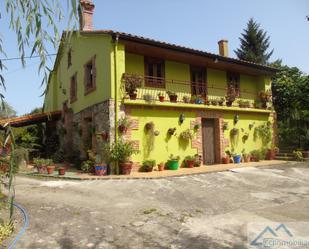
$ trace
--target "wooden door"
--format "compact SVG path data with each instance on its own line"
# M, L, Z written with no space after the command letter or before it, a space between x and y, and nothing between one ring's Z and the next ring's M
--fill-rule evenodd
M215 162L215 120L213 119L203 119L202 123L202 127L203 151L204 164L208 165L210 164L214 164Z

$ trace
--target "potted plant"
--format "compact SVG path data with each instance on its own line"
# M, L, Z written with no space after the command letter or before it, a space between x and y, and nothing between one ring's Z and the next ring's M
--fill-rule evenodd
M160 162L160 164L158 164L158 169L159 171L163 171L165 167L165 166L164 162Z
M190 103L190 96L185 95L184 97L183 95L183 102L186 103Z
M144 96L143 94L143 98L146 102L150 103L153 102L154 99L153 98L151 94L145 94Z
M168 97L169 95L170 102L177 102L177 97L178 97L176 93L171 91L167 91Z
M267 103L271 101L272 93L271 95L271 90L269 89L270 90L262 91L260 92L259 95L261 103L263 108L267 108Z
M99 134L101 137L103 141L107 141L109 136L108 132L107 131L103 131L100 133Z
M154 123L153 122L149 122L145 124L145 129L148 131L153 131L154 129Z
M130 127L131 123L131 122L128 118L124 117L125 118L121 118L118 123L118 130L121 134L126 133L127 129Z
M87 161L83 161L81 164L81 170L85 173L93 173L94 171L94 162L91 160L85 160Z
M303 151L302 152L303 158L309 158L309 150L305 150Z
M200 167L202 164L202 156L197 154L195 154L194 157L195 158L194 167Z
M147 172L152 172L152 171L156 164L156 161L154 160L144 160L142 164L142 168L141 166L142 171Z
M243 160L245 163L250 162L250 158L251 160L250 155L250 154L245 152L244 150L242 154L243 156Z
M250 102L245 100L240 100L242 99L238 100L239 107L242 108L249 108L250 106Z
M179 134L179 138L180 138L185 141L188 141L193 138L193 135L190 129L186 129L188 130L183 131Z
M196 95L192 95L191 98L191 103L199 104L203 104L204 102L203 98L200 96Z
M226 150L225 153L225 155L222 159L222 163L225 164L229 164L230 162L231 154L229 150Z
M225 131L229 129L229 123L225 121L225 123L224 121L222 127L223 131Z
M232 106L232 103L236 100L237 96L237 93L234 86L231 83L228 87L227 92L227 94L225 98L226 100L226 106Z
M241 155L239 154L233 153L232 155L234 163L237 164L241 163Z
M223 97L222 97L218 99L218 102L219 106L223 106L224 102L225 102L225 98Z
M178 156L174 156L172 153L169 157L169 159L167 163L169 169L172 170L177 170L179 167L179 163L180 157Z
M58 173L60 176L65 175L66 171L66 168L64 167L59 167L58 169Z
M135 149L133 143L129 141L127 142L120 139L116 142L112 144L110 152L110 160L113 162L118 163L119 167L120 174L129 175L131 172L132 167L133 163L130 159L131 156L138 153L138 150Z
M164 102L165 97L163 93L159 92L161 93L158 93L158 97L160 102Z
M40 158L34 158L33 161L37 170L39 174L45 174L47 170L45 163L45 160Z
M130 74L124 73L122 77L122 80L124 83L126 93L128 94L131 100L135 100L137 97L137 88L142 86L141 85L143 80L144 79L140 76L135 74Z
M194 156L186 156L184 159L184 165L189 168L193 168L196 160L196 157Z
M262 154L260 150L253 150L251 153L251 161L255 162L259 162L262 158Z
M45 161L47 172L49 175L53 174L55 169L55 164L54 166L53 160L49 159L46 159Z
M279 148L275 146L273 146L267 150L266 155L266 160L274 160L276 156L277 153L279 153Z
M107 171L108 167L106 163L102 162L97 162L99 163L95 163L94 167L95 171L95 174L98 176L102 176L107 175Z
M212 101L211 99L211 104L215 106L219 105L218 104L218 100L217 99L213 99Z

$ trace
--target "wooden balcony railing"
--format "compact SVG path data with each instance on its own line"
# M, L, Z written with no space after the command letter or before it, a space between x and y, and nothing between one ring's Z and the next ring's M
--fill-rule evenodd
M164 96L160 99L164 101L170 101L169 95L173 93L177 96L177 102L191 103L195 103L196 99L200 99L202 101L197 101L198 103L211 104L218 104L225 100L225 96L227 95L227 87L220 87L228 84L224 83L222 84L216 83L201 83L179 80L156 77L146 76L139 76L142 82L141 83L137 90L135 98L137 99L149 101L159 101L159 96ZM258 93L256 92L252 92L243 88L242 90L237 91L238 95L236 101L233 102L233 106L239 106L239 100L241 100L249 105L248 107L255 107L255 103L259 100ZM125 94L125 98L129 98L129 96Z

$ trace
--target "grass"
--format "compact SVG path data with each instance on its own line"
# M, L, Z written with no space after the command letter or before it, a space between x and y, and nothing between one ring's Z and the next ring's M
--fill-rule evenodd
M6 238L13 232L13 225L8 223L3 223L5 224L0 224L0 243Z

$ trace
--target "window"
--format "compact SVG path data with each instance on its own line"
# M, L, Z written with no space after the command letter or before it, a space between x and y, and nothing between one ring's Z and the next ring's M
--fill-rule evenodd
M204 97L206 97L207 93L206 80L206 68L202 67L191 66L191 94L194 95L200 95Z
M70 88L70 102L72 103L77 100L77 73L76 73L71 77Z
M84 69L85 79L85 94L87 94L92 91L95 90L96 84L96 72L95 61L95 57L93 57L89 62L85 64Z
M68 69L72 64L72 49L70 48L68 52L67 58L68 64Z
M229 88L230 86L234 87L235 91L238 97L240 94L240 78L239 74L235 73L227 73L227 83Z
M145 86L160 88L165 88L165 79L164 64L164 60L153 58L145 58Z

